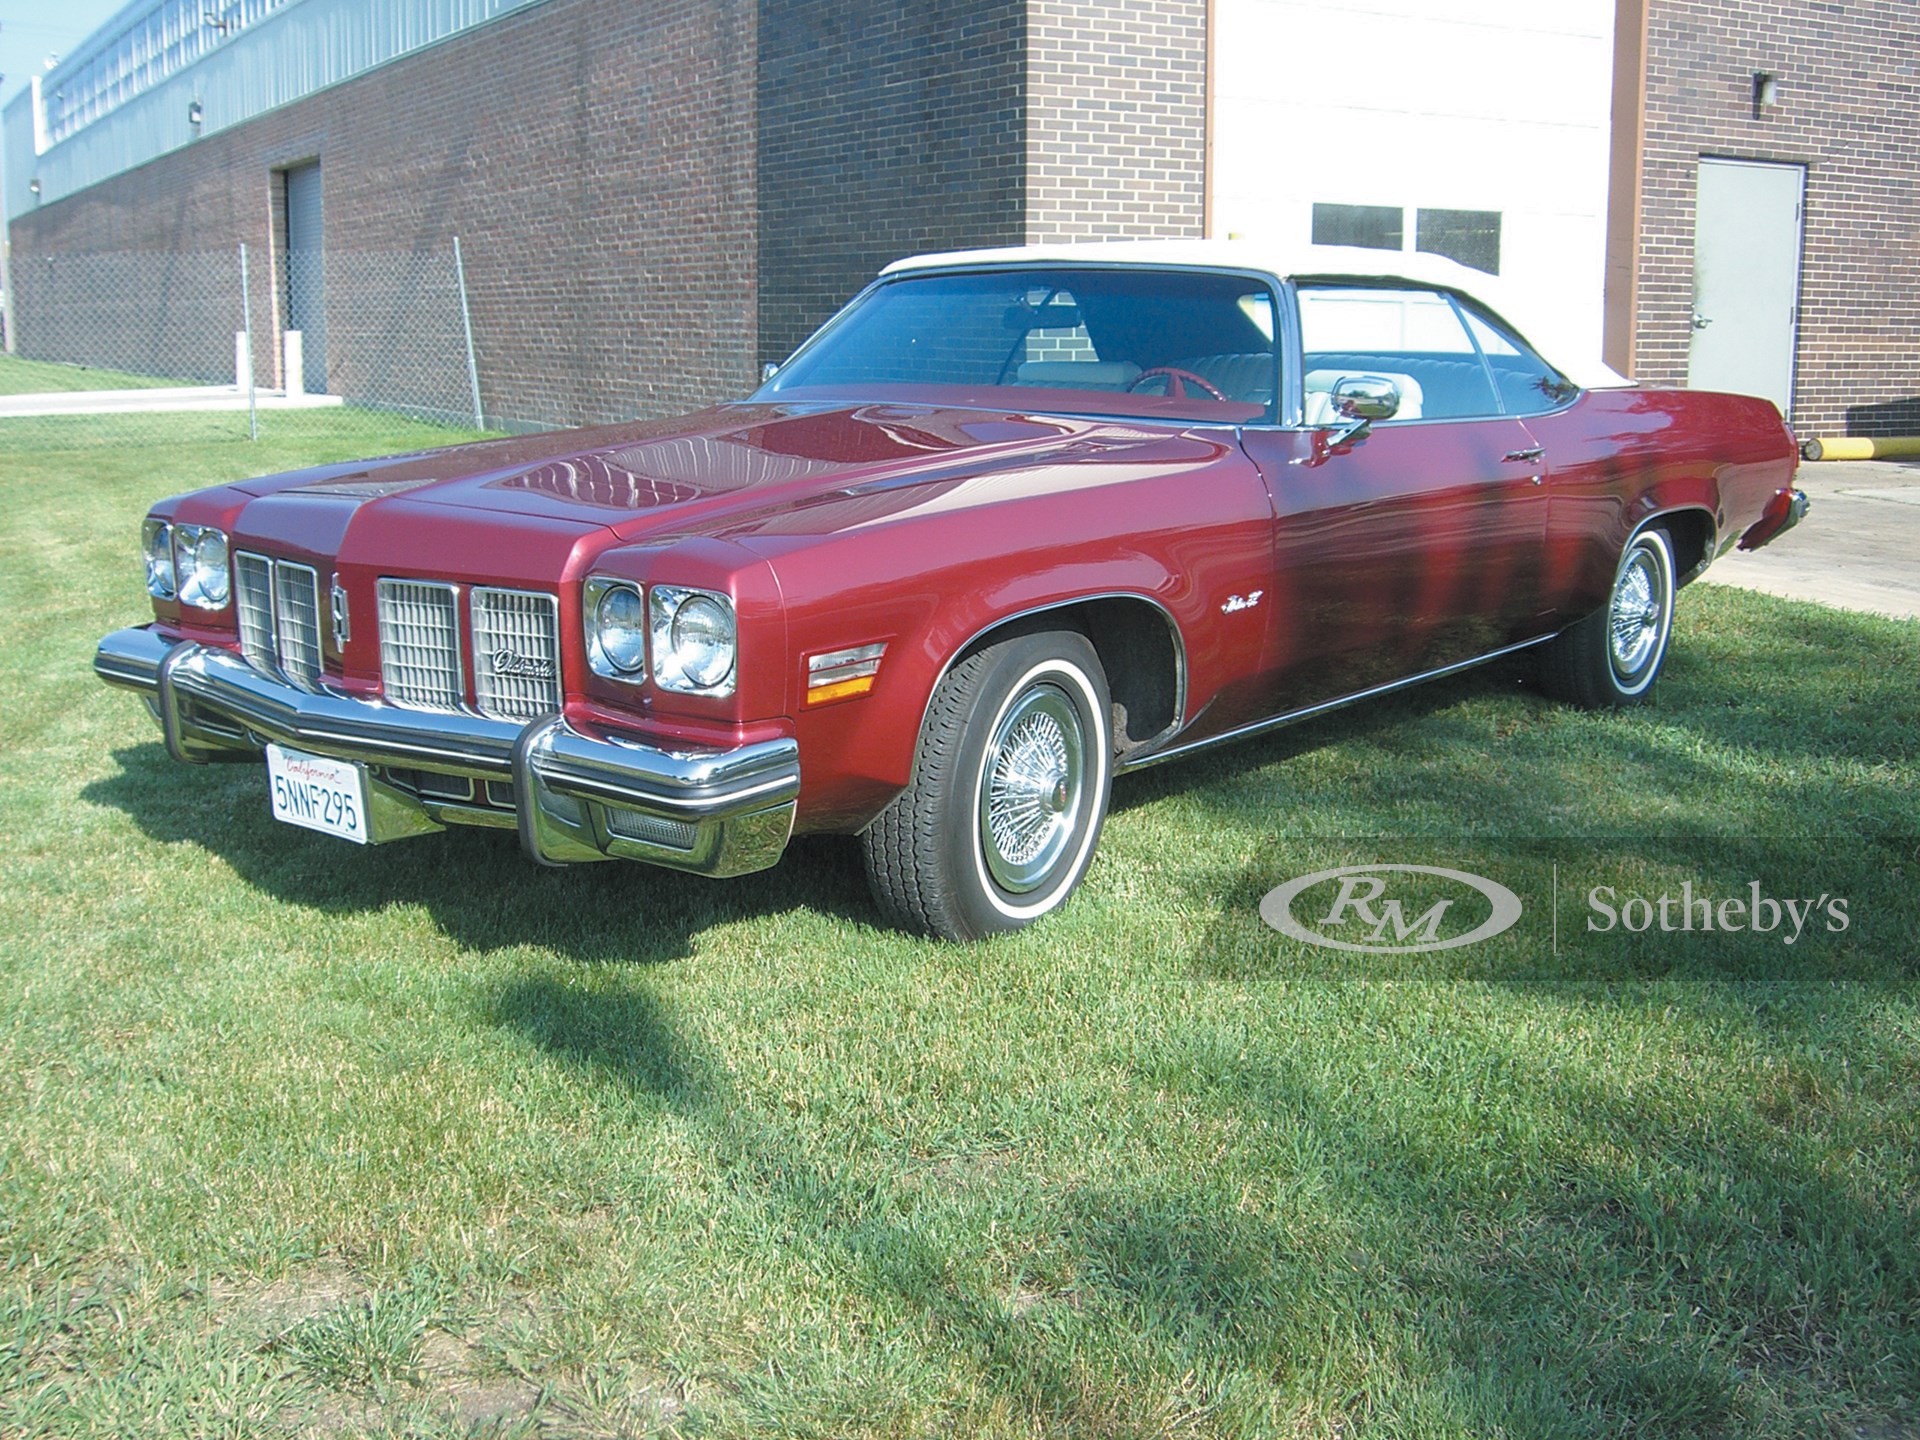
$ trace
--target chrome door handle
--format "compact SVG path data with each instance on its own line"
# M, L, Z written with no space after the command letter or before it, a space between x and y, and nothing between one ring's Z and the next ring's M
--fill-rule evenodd
M1544 456L1544 447L1537 446L1528 448L1512 450L1504 455L1503 461L1507 463L1525 463L1530 464L1540 461Z
M1695 330L1703 330L1713 323L1710 318L1695 312L1691 314L1691 327Z

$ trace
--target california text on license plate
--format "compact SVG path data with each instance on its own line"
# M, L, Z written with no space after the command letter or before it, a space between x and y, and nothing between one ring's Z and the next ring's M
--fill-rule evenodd
M369 843L365 769L356 763L311 755L269 744L266 751L273 814L276 819L363 844Z

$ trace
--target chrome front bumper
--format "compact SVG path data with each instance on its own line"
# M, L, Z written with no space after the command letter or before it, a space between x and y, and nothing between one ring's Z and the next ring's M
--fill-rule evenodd
M432 832L452 823L516 827L530 857L546 866L620 857L718 877L751 872L777 863L791 834L799 785L798 742L784 738L728 749L664 748L615 733L578 730L556 714L521 724L474 715L417 711L321 691L313 694L263 674L224 649L168 640L147 627L117 630L100 641L94 664L100 679L146 696L174 759L191 762L252 758L269 743L368 766L368 829L374 842Z

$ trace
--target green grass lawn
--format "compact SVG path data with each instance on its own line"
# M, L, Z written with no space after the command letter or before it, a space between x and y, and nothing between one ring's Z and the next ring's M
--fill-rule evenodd
M272 822L258 766L176 766L138 702L91 677L96 637L145 613L136 535L146 505L170 491L314 459L433 443L438 430L210 443L183 425L181 443L121 451L51 426L0 463L0 930L9 1003L0 1013L0 1435L813 1436L1910 1436L1920 1432L1920 902L1920 627L1710 588L1687 592L1657 707L1608 717L1561 709L1500 666L1119 783L1100 855L1074 904L1035 930L967 949L880 929L849 842L801 841L774 872L717 883L619 864L539 872L504 833L465 831L364 851ZM1444 864L1498 878L1528 899L1523 923L1485 946L1384 962L1301 946L1259 922L1259 897L1290 875L1365 860ZM1773 896L1844 895L1849 926L1769 936L1589 933L1587 891L1741 893L1755 879Z
M132 389L189 385L197 382L146 376L86 366L28 360L14 355L0 355L0 395L8 395L119 389Z

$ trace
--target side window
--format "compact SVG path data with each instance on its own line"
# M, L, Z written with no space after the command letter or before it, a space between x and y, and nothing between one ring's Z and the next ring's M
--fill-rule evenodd
M1467 304L1460 309L1491 370L1506 412L1515 415L1539 414L1558 407L1572 397L1577 389L1566 377L1545 362L1521 340Z
M1487 416L1502 414L1502 407L1478 348L1449 298L1439 292L1390 286L1302 287L1298 291L1304 355L1307 423L1324 424L1331 407L1326 396L1340 376L1357 373L1382 374L1399 385L1402 397L1396 421Z

